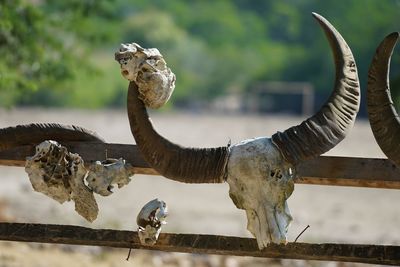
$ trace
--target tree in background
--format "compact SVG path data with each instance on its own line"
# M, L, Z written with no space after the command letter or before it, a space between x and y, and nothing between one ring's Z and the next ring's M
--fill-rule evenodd
M68 104L69 99L65 96L73 91L70 87L72 82L76 77L76 73L83 73L87 75L99 74L95 66L90 62L91 48L91 44L98 44L104 39L111 39L108 35L114 31L105 27L93 31L89 29L93 24L85 24L88 15L97 14L90 20L94 23L95 18L106 14L107 8L113 8L109 1L38 1L2 0L0 8L0 64L0 105L7 106L18 104L63 105ZM91 36L92 32L96 37Z
M91 108L124 105L126 84L120 77L111 55L117 49L120 42L136 42L146 47L158 47L177 76L177 82L172 104L179 104L201 99L208 100L231 91L245 91L258 81L274 80L295 81L309 81L319 90L329 91L334 72L329 50L322 32L311 17L311 11L318 12L330 20L343 35L351 47L356 58L362 87L366 86L367 70L377 45L388 33L399 30L400 4L395 0L380 1L366 0L361 3L356 0L341 1L289 0L282 1L208 0L171 0L167 1L155 0L112 0L31 1L15 0L0 0L0 105L60 105ZM393 81L400 81L400 53L396 52L393 58L392 71ZM394 96L400 96L400 82L394 82L392 88Z
M66 79L71 78L71 65L75 62L67 51L67 47L59 37L57 33L57 26L53 24L51 19L46 17L44 12L32 5L24 4L18 0L7 0L1 2L0 17L0 55L1 59L0 64L0 101L2 105L11 105L23 98L25 92L38 90L51 87Z

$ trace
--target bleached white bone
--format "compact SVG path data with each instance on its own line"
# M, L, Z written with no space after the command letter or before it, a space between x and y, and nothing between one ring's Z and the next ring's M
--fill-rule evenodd
M154 199L149 202L143 206L137 217L138 231L139 239L142 244L153 245L157 242L159 234L160 234L162 225L166 223L166 218L168 214L168 209L166 203L163 201L158 199Z
M102 162L98 161L89 165L88 169L84 166L84 162L80 155L74 153L68 152L67 148L54 141L48 140L36 145L36 152L34 156L27 158L26 163L25 170L28 174L31 184L35 191L42 193L62 204L66 201L74 200L75 204L75 210L83 217L89 221L93 221L97 218L98 210L98 206L92 193L97 193L108 197L112 192L113 184L117 184L119 188L129 183L133 173L129 171L124 159L108 159ZM85 185L84 180L85 176L87 180L88 186Z
M95 192L103 196L107 196L112 194L113 184L117 184L119 189L120 188L127 184L131 181L130 177L134 174L128 170L129 166L124 159L120 158L121 159L108 159L104 161L97 161L89 166L89 172L86 178L89 188Z
M272 142L270 138L262 137L259 138L246 140L231 147L228 163L228 173L227 182L230 188L229 194L235 205L240 209L245 209L248 221L247 229L256 237L260 249L265 247L270 243L286 243L286 236L289 225L292 220L286 201L293 191L294 187L294 179L293 166L285 161L279 151Z
M115 58L120 63L122 76L130 81L135 81L138 86L141 100L145 103L147 107L154 108L159 108L167 102L171 95L175 87L175 76L167 66L166 63L161 54L156 48L145 49L135 43L129 44L121 44L120 49L115 54Z

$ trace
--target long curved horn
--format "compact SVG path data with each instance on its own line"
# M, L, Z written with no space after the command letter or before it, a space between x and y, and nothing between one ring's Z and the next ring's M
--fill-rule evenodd
M225 179L225 171L228 158L228 147L208 148L185 148L170 142L166 139L158 134L153 127L144 104L139 98L138 88L135 82L130 82L128 93L128 99L127 108L131 131L144 158L152 167L162 175L170 179L187 183L222 183Z
M393 51L399 37L399 32L393 32L382 41L377 49L369 69L368 75L367 98L367 106L370 124L375 138L378 144L386 156L397 165L400 166L400 120L392 101L390 93L389 76L390 62Z
M85 129L74 125L63 125L52 123L36 123L38 124L19 125L17 126L0 129L0 151L21 145L38 144L46 140L52 140L60 142L65 141L76 141L99 142L104 142L104 140L94 132Z
M360 98L360 90L356 65L354 58L350 49L343 38L331 24L323 17L315 13L312 14L322 27L326 35L332 49L336 68L336 76L334 89L329 99L324 105L315 115L301 123L300 125L289 128L282 133L278 132L272 136L273 143L278 146L284 157L294 165L322 154L336 146L347 134L349 130L353 125L359 108Z

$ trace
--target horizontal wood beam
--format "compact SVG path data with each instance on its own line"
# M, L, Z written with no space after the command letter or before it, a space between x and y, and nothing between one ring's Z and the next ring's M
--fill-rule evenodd
M131 164L135 172L139 174L158 175L158 173L147 164L142 157L136 145L121 144L103 143L65 142L64 142L61 144L66 147L70 152L77 153L84 159L85 163L89 163L104 160L106 157L111 158L124 158L126 162ZM0 152L0 165L11 166L24 167L26 158L35 155L35 145L25 145L6 150Z
M168 252L175 252L209 254L225 255L246 256L269 258L296 259L330 261L356 262L363 263L393 265L400 265L400 246L361 245L353 244L328 244L289 243L286 245L280 245L272 244L263 250L258 250L256 239L224 236L189 234L182 234L162 233L154 246L141 245L137 233L138 232L102 229L93 229L84 227L67 225L34 224L18 223L0 223L0 240L27 242L50 243L77 245L100 246L123 248L158 250Z
M312 160L305 162L298 166L298 178L295 183L322 185L349 186L400 189L400 169L386 159L361 158L322 156ZM70 142L71 143L62 143L72 152L80 154L86 163L105 159L106 155L111 158L123 158L132 165L134 172L140 174L157 175L158 173L147 164L142 157L136 145L119 144ZM13 166L24 166L26 157L33 155L35 150L34 146L26 145L3 151L0 151L0 165Z
M389 160L385 159L367 158L344 157L328 156L320 156L318 158L304 162L298 167L298 178L295 183L322 185L345 186L368 187L377 188L400 189L400 169Z

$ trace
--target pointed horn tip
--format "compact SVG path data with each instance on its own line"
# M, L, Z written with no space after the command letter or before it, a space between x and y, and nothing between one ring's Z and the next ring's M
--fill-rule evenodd
M400 36L399 32L393 32L389 34L384 38L376 49L375 56L379 56L380 57L385 58L390 61L390 58L393 52L398 40ZM384 55L383 57L381 56Z
M320 23L322 24L326 24L330 25L330 24L326 18L325 18L321 15L315 12L312 12L312 16Z
M312 16L315 18L320 19L318 18L323 18L321 15L315 12L312 12Z
M389 36L393 36L398 39L400 36L400 32L391 32L393 33L389 34Z
M327 33L329 32L328 36L332 34L335 35L339 34L340 35L332 24L324 17L318 14L319 13L312 12L312 15L322 27L325 32Z
M400 33L398 32L393 32L391 33L384 38L387 40L389 40L395 43L397 43L398 40L400 36Z

